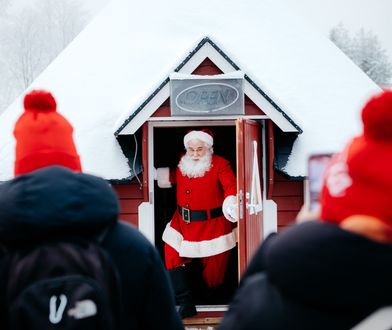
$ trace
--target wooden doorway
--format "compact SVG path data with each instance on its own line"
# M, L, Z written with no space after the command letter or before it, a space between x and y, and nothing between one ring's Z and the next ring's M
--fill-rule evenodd
M211 121L206 122L160 123L151 124L152 134L149 135L153 142L152 156L150 160L155 168L163 167L167 167L175 169L181 156L184 152L183 137L189 130L194 129L209 128L214 134L214 152L230 161L233 169L236 173L236 130L234 120L217 122ZM194 271L193 285L198 311L204 311L219 310L228 304L234 293L238 285L238 259L237 248L233 248L232 251L224 282L224 286L220 289L212 294L200 283L201 278L197 275L199 272L199 266L196 261L192 266ZM150 190L153 194L155 244L164 260L162 234L167 224L171 219L172 215L176 210L176 205L175 188L162 189L158 188L155 181L153 186Z

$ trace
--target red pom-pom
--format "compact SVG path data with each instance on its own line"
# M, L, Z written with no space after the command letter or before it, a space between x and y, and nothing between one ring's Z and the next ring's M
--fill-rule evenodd
M214 138L214 134L213 133L210 129L206 128L204 128L200 131L207 133L208 134L213 138Z
M35 111L55 111L56 109L56 102L53 96L50 92L43 90L34 90L25 95L24 102L24 107L26 110Z
M392 91L386 91L370 99L365 106L362 112L362 118L364 126L364 135L372 139L379 140L387 140L392 141Z

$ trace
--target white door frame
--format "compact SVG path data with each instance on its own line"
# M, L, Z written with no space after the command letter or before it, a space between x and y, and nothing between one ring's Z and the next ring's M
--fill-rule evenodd
M155 246L154 232L150 232L155 229L154 198L154 146L154 128L161 127L183 127L190 126L194 127L217 126L235 126L235 119L229 119L211 120L210 118L203 120L180 120L170 121L166 118L162 118L159 121L155 116L154 120L148 121L148 185L149 194L148 198L148 202L151 206L148 218L146 222L139 220L139 230L145 233ZM277 224L276 218L277 220L276 204L271 200L266 200L266 193L267 189L266 184L266 178L267 172L265 160L266 160L266 148L265 143L266 139L264 126L264 122L262 122L262 136L261 138L263 146L261 150L263 163L262 164L263 178L262 182L263 188L263 196L264 206L263 210L264 214L264 228L268 228L267 232L264 236L272 231L276 231ZM246 116L243 118L252 119L267 119L267 116L263 116L263 118L250 116ZM150 219L154 219L154 223L152 225Z

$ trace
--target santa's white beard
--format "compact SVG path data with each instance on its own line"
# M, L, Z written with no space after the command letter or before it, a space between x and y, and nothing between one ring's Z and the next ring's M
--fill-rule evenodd
M206 155L202 157L197 160L193 160L189 155L185 154L181 159L178 166L181 172L184 176L188 176L190 178L202 177L211 167L212 153L207 153Z

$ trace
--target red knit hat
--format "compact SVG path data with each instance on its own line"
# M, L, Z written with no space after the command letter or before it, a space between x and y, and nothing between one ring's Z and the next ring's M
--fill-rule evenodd
M370 99L362 111L363 135L354 138L347 146L343 152L334 156L326 171L321 197L321 218L327 221L339 223L351 215L366 215L378 218L385 223L392 227L392 172L392 91L386 91Z
M40 168L53 165L60 165L75 171L81 171L80 159L78 154L72 137L73 129L69 122L60 114L56 110L56 102L51 93L43 90L33 90L25 96L24 101L25 112L19 118L15 125L14 131L14 135L16 139L15 164L14 173L17 175L25 174Z

